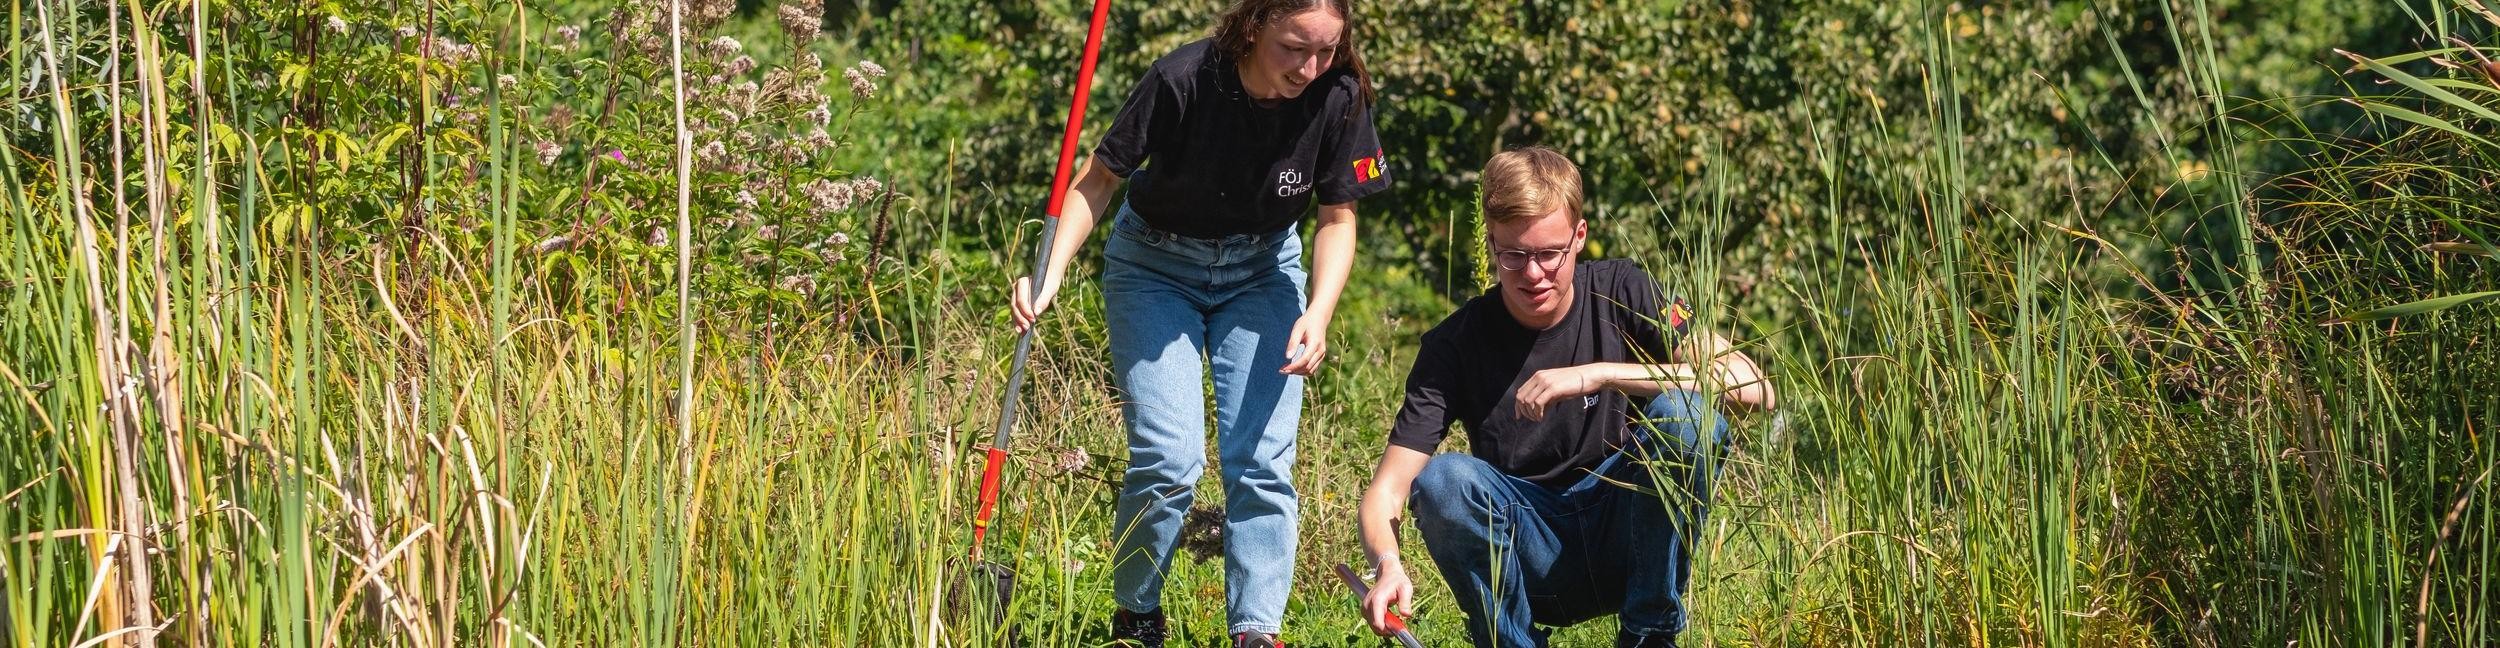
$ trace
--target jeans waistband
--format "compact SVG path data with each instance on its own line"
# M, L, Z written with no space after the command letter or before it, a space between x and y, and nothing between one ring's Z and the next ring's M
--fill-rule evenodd
M1272 232L1257 234L1236 234L1213 238L1190 237L1155 228L1150 225L1124 202L1115 217L1114 226L1116 232L1131 235L1143 242L1160 247L1175 243L1191 248L1213 249L1232 248L1266 248L1275 246L1297 235L1296 228L1291 226Z

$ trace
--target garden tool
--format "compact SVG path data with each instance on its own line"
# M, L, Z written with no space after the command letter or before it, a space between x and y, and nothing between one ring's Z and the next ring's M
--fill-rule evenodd
M1393 631L1390 637L1402 648L1423 648L1422 644L1406 628L1403 620L1393 611L1386 611L1387 626ZM1362 602L1368 598L1369 588L1349 566L1341 562L1335 565L1334 570L1337 576L1346 583L1351 590L1358 605L1358 611Z
M986 454L969 556L969 573L962 573L950 597L961 612L980 607L989 620L999 644L1013 643L1006 621L1015 575L1011 567L984 559L983 543L994 513L1012 429L1017 419L1017 408L1027 360L1037 323L1019 335L995 433ZM1062 206L1069 187L1087 102L1109 8L1109 0L1096 0L1063 134L1056 171L1045 211L1044 224L1036 245L1031 284L1035 300L1040 297Z

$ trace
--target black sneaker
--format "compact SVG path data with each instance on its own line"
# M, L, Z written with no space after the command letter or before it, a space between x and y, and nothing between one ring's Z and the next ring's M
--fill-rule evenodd
M1120 608L1116 610L1111 623L1113 645L1125 648L1164 648L1168 634L1164 615L1159 609L1141 613Z
M1284 648L1284 644L1274 636L1261 632L1249 631L1234 635L1233 648Z

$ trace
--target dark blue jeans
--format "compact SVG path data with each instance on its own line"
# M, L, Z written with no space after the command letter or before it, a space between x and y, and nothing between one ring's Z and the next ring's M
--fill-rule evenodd
M1568 626L1611 613L1619 615L1623 637L1672 636L1686 626L1681 600L1688 585L1692 538L1706 512L1710 480L1728 428L1699 394L1673 389L1652 400L1644 412L1646 420L1632 425L1633 445L1611 456L1578 482L1558 492L1501 472L1486 462L1465 454L1437 454L1415 480L1409 504L1430 554L1466 615L1476 647L1546 647L1550 627ZM1713 433L1705 440L1700 433L1706 424Z

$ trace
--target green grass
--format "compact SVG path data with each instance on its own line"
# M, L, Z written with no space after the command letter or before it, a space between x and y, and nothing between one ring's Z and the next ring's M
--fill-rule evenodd
M678 230L668 246L645 245L631 218L598 232L603 247L541 254L526 243L568 217L551 194L590 184L532 171L524 124L543 118L485 84L483 119L468 125L432 114L435 92L344 94L334 115L427 126L397 153L341 158L314 147L293 110L249 89L271 44L211 28L208 4L157 9L143 38L125 17L40 1L13 9L7 87L6 228L0 235L0 430L0 505L0 572L9 644L326 645L977 645L996 629L947 613L1010 347L1000 289L1026 247L965 243L957 229L1006 230L1030 214L999 196L915 198L898 207L901 239L935 243L868 266L820 308L786 308L764 289L705 276L735 269L674 205L691 171L611 189ZM2349 325L2319 322L2383 305L2498 286L2488 256L2418 252L2423 243L2490 240L2493 147L2452 131L2493 132L2454 96L2372 95L2363 100L2456 121L2446 129L2395 118L2375 140L2301 131L2297 121L2215 121L2205 138L2279 137L2312 167L2270 179L2215 161L2215 181L2174 188L2220 213L2227 285L2179 288L2108 240L2177 233L2103 230L2095 215L2128 197L2079 190L2067 214L2007 214L1977 202L1957 134L1965 132L1952 39L1930 35L1926 120L1892 127L1940 142L1924 165L1877 178L1885 203L1814 206L1899 214L1894 233L1794 232L1851 254L1792 260L1739 292L1719 250L1730 202L1669 203L1602 228L1677 227L1678 242L1640 260L1774 372L1782 410L1738 419L1712 515L1700 534L1690 645L2482 645L2494 641L2493 423L2500 422L2500 324L2488 303ZM1014 630L1033 646L1098 645L1109 609L1110 508L1124 455L1090 262L1039 335L990 556L1017 569ZM1359 560L1353 510L1381 447L1416 336L1452 306L1397 244L1367 250L1332 335L1336 359L1313 383L1297 464L1305 534L1287 637L1300 645L1370 645L1328 565ZM1165 601L1187 646L1217 642L1223 617L1220 560L1183 554ZM1419 631L1431 646L1463 643L1447 587L1419 565ZM1782 300L1797 317L1763 322L1734 315L1741 300ZM2173 20L2179 52L2203 51L2217 25ZM2225 112L2226 90L2206 69L2180 83ZM1560 634L1561 645L1599 645L1613 633L1605 622ZM1812 132L1821 170L1850 151ZM430 210L405 229L402 195ZM416 86L469 80L407 71ZM1823 119L1881 119L1861 105ZM1469 241L1403 242L1458 251Z

